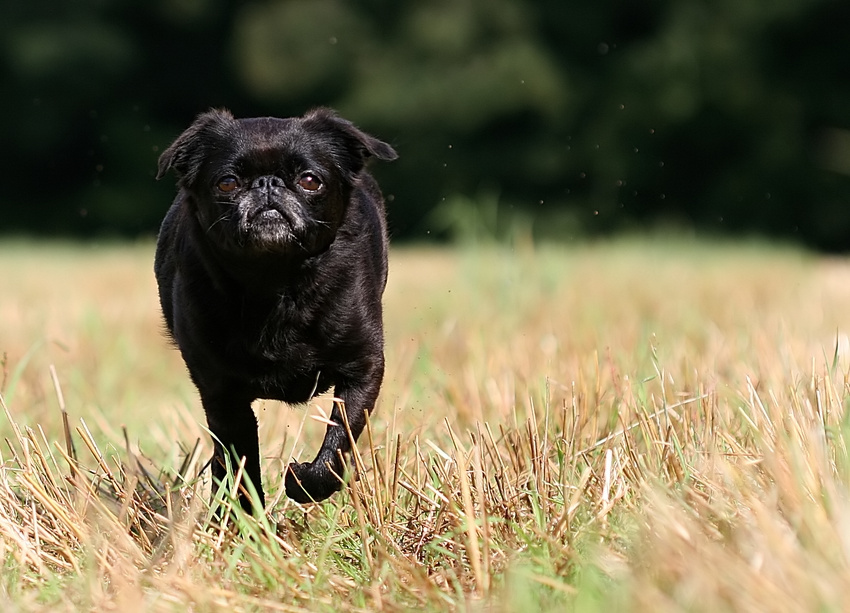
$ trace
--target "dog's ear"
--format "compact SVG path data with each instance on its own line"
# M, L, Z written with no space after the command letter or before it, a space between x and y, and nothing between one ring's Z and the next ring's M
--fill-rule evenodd
M347 159L339 160L341 168L350 172L354 176L361 170L369 156L385 161L391 161L397 159L398 155L392 146L360 130L349 121L340 117L331 109L321 107L312 110L304 116L304 124L309 130L325 134L344 145Z
M200 163L204 156L206 147L212 136L225 136L235 122L231 113L226 110L213 109L198 116L194 122L162 153L158 161L157 180L161 179L170 169L174 169L180 180L189 183L193 181L199 169Z

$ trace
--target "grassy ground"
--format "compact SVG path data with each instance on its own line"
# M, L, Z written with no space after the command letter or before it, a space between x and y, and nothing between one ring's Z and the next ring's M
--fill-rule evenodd
M0 342L3 409L0 478L0 603L1 610L231 611L564 610L842 610L850 585L850 387L850 263L764 246L624 240L570 248L460 251L396 250L385 301L388 368L381 399L355 461L360 477L327 503L301 507L280 494L280 472L290 457L311 458L321 440L330 397L300 408L258 402L269 504L265 518L239 517L239 530L210 525L208 476L198 474L210 452L198 401L179 358L162 337L151 270L152 245L94 247L18 244L0 245Z

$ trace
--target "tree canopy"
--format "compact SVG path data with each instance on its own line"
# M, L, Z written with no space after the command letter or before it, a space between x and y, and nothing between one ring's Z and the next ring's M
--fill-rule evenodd
M228 107L238 116L297 115L314 105L328 105L395 146L402 158L375 170L389 199L390 222L397 239L447 236L456 231L500 233L503 226L520 223L536 236L558 239L662 223L720 232L766 234L826 249L850 249L850 36L850 4L841 0L718 0L651 0L604 3L551 0L253 0L81 0L71 3L30 0L7 5L0 55L4 189L0 197L6 230L56 234L152 234L170 201L174 184L153 181L157 156L194 116L210 107Z

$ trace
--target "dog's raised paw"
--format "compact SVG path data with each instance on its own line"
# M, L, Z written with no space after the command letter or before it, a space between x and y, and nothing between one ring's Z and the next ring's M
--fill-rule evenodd
M313 502L319 502L328 498L337 491L341 489L343 484L338 477L326 465L318 468L315 463L305 463L293 462L288 466L285 478L285 489L287 496L295 501L303 504Z

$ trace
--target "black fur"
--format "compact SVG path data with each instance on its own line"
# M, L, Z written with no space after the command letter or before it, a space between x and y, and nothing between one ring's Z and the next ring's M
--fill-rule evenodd
M335 395L343 401L348 422L355 441L364 427L366 413L373 409L384 372L382 310L381 299L387 276L387 239L384 206L378 185L363 167L368 157L391 161L397 157L391 146L366 134L328 109L316 109L300 118L235 119L226 111L213 110L201 115L159 158L158 179L171 169L179 176L179 193L163 221L157 243L155 270L165 322L199 391L215 446L212 474L218 480L225 478L225 452L245 460L245 471L264 504L256 419L250 404L259 397L300 404L333 386ZM290 464L285 479L286 494L299 502L323 500L342 487L340 455L350 452L350 443L336 402L331 418L338 426L329 426L314 462ZM242 494L242 506L250 510L249 498Z

